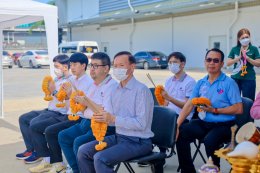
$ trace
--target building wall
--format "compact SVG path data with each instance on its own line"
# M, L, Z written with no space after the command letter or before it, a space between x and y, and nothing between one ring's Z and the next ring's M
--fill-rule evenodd
M161 51L168 55L171 51L181 51L187 56L187 67L202 68L204 65L203 61L206 51L211 48L214 42L220 42L221 48L227 57L229 50L227 50L228 44L228 29L234 19L234 10L218 12L173 18L172 18L136 23L133 39L132 54L140 50L154 50ZM106 27L100 27L96 26L88 27L77 27L72 29L72 40L93 40L99 42L101 52L106 45L108 53L112 56L119 51L124 50L130 50L130 35L132 31L132 24L125 24L123 25L117 25ZM260 46L260 24L258 16L260 16L260 6L239 9L238 19L230 29L230 48L236 44L236 35L238 30L244 27L248 28L251 32L252 38L252 43L255 45Z
M65 3L67 3L67 21L69 22L74 21L91 18L99 15L99 1L95 0L81 1L83 0L65 0L64 4ZM63 20L65 20L64 18Z

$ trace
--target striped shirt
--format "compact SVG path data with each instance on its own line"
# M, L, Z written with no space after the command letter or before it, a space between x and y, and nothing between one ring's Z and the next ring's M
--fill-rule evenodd
M116 130L116 134L121 134L127 136L132 136L142 138L148 138L153 137L154 134L151 130L151 126L153 117L153 113L154 103L152 95L149 89L143 84L137 81L133 76L123 88L119 83L112 94L114 95L111 95L109 112L116 116L115 122Z

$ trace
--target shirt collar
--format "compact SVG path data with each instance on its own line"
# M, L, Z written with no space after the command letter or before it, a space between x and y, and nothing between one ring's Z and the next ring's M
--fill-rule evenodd
M108 83L112 78L110 74L108 74L106 78L99 84L98 85L94 83L96 86L101 86Z
M217 81L224 81L226 77L226 75L221 71L220 75L218 77L214 82ZM209 75L207 75L201 80L205 81L209 81L208 80Z
M124 87L121 87L121 85L119 82L119 87L121 88L125 88L130 90L133 89L136 82L136 80L134 76L132 76L132 77L127 83Z
M79 78L77 79L76 75L75 78L75 80L78 81L80 81L84 79L86 75L87 76L88 75L84 74Z
M174 75L172 80L175 81L180 81L181 82L186 78L187 74L184 72L178 80L175 75Z

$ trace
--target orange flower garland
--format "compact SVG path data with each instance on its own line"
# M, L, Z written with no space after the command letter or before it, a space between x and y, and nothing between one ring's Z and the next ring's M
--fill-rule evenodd
M247 74L248 73L247 70L247 66L245 65L243 65L241 69L242 73L241 71L241 76L243 76Z
M211 106L211 103L209 99L204 97L201 97L197 98L193 98L192 100L192 104L196 106L197 106L197 111L199 112L204 111L198 106Z
M51 76L45 76L42 82L42 89L45 94L44 100L49 101L53 100L53 96L52 98L51 93L49 90L49 84L52 82L54 82Z
M84 92L79 90L78 91L74 91L71 95L70 100L70 106L72 114L71 113L68 117L69 120L74 121L78 120L80 118L77 114L77 112L82 111L84 111L85 108L86 107L76 102L74 98L77 96L84 96Z
M162 96L161 93L164 91L164 87L161 85L157 85L154 92L156 99L160 106L163 106L165 104L165 100Z
M105 142L103 142L105 134L106 134L107 128L107 123L96 122L93 117L91 120L91 126L93 134L98 142L99 142L95 147L96 150L99 151L104 149L107 145L107 143Z
M65 107L66 103L64 101L67 95L66 91L62 88L64 87L60 87L60 88L56 96L58 101L60 102L56 104L56 107L60 108ZM71 83L67 82L62 85L71 85L69 84Z

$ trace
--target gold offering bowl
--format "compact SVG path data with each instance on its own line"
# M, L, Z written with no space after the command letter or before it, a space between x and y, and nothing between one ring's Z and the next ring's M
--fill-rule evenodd
M215 150L215 155L228 161L232 168L232 169L231 173L260 173L260 151L257 158L258 159L253 160L245 159L247 158L237 157L228 157L227 154L232 151L231 150L227 148L228 149L224 149L222 148L216 151ZM259 146L260 148L260 145Z

